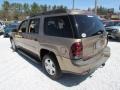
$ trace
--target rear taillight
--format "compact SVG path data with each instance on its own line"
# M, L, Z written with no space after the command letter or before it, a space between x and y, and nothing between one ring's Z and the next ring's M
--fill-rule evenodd
M74 43L71 47L70 54L70 58L74 60L80 59L81 58L82 50L83 52L83 47L81 42L78 42Z

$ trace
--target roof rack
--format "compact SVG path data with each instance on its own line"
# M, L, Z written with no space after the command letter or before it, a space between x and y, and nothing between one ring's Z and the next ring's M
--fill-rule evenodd
M40 13L32 14L31 13L30 17L41 16L39 15L44 15L57 14L62 13L75 14L84 14L91 15L92 14L93 16L94 13L86 10L72 9L65 9L67 10L63 9L55 9L57 10L53 10Z
M32 17L43 15L45 15L55 14L62 13L67 13L67 10L63 9L55 9L57 10L53 10L40 13L32 14L29 16Z

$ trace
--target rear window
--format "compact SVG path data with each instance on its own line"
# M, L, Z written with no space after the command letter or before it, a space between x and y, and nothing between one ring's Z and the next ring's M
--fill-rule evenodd
M94 35L98 32L104 32L105 30L103 23L95 16L81 15L76 15L74 16L77 24L76 24L79 35L79 37L82 37L83 34L85 37L89 37Z

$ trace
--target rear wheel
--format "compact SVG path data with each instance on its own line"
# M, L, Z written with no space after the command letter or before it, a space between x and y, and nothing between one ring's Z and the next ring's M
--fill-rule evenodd
M59 78L60 78L61 74L61 71L58 63L56 59L56 58L50 55L45 55L43 58L42 62L43 66L44 69L47 74L51 79L55 80Z
M11 46L14 51L17 51L17 48L13 39L11 39Z

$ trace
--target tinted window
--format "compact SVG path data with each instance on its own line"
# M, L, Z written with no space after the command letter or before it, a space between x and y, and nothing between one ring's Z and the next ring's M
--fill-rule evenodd
M15 29L19 26L16 24L12 24L7 27L10 28L11 28Z
M114 26L116 26L119 22L120 24L120 21L106 21L108 22L104 22L105 26L105 27Z
M20 32L26 32L27 29L28 21L26 20L24 21L20 24L19 31Z
M30 33L39 33L39 31L40 19L31 19L29 24L29 28L28 28Z
M53 36L63 37L72 38L73 36L73 35L70 23L68 16L57 16L55 17L51 17L45 18L45 24L44 28L45 28L44 32L46 35Z
M114 21L114 25L116 25L120 23L120 21L116 21L115 23Z
M79 37L83 37L82 36L83 33L85 36L85 33L87 37L91 36L95 34L100 31L103 32L105 29L101 21L95 16L81 15L75 15L76 23L77 23L77 27L79 35Z
M106 27L110 26L114 26L114 22L107 22L106 25Z
M120 23L119 23L115 26L120 26Z

